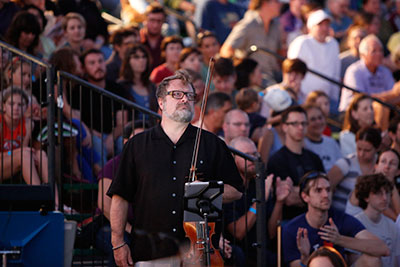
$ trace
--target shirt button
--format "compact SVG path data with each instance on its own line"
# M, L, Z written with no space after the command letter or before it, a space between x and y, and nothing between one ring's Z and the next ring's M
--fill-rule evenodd
M176 149L176 146L174 144L173 148Z
M174 210L173 209L172 214L176 214L176 211Z
M176 161L173 161L173 164L176 164Z
M204 161L200 160L200 164L203 164L203 162Z
M172 193L172 197L176 197L176 194L174 193Z
M178 178L174 177L172 179L173 181L177 181L175 180Z
M173 228L172 231L175 232L177 231L176 228Z

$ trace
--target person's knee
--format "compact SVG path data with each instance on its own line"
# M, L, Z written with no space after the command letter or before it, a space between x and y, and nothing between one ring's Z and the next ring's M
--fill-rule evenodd
M362 254L357 260L354 265L356 267L381 267L382 265L380 257L375 257L370 255L364 254Z

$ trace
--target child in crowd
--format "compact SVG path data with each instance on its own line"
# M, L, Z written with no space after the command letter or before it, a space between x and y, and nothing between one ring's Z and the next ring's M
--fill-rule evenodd
M34 149L29 147L29 143L31 139L32 123L30 119L24 116L29 100L28 95L22 90L18 88L11 88L4 90L1 94L1 108L0 119L1 141L1 159L3 163L1 171L3 179L11 179L16 178L18 173L21 172L25 183L33 185L40 185L41 182L48 183L47 162L47 157L44 151Z
M313 91L309 93L305 101L305 105L307 106L314 105L318 106L324 114L326 121L329 117L330 113L330 103L328 95L325 92L317 90L318 91ZM327 136L331 136L332 132L332 131L328 124L327 124L324 130L323 134Z

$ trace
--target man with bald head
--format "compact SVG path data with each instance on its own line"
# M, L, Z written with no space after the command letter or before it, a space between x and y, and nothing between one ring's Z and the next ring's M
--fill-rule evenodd
M386 93L391 90L394 84L394 80L391 71L382 64L383 56L384 58L382 42L374 35L370 34L361 41L359 48L360 60L350 65L346 71L343 83L364 93L375 97L382 98L382 100L391 100L385 98ZM347 89L343 88L339 107L339 111L345 111L353 96L353 92Z
M228 112L225 116L223 126L224 138L226 143L229 144L234 138L242 136L243 137L249 137L250 125L249 118L246 112L243 111L239 109L233 109Z

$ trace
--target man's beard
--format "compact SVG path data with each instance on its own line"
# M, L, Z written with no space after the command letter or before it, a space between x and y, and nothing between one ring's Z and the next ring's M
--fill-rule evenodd
M95 75L91 75L87 73L86 72L87 79L92 81L99 82L103 81L105 78L105 72L101 70L97 70L94 74ZM98 76L96 74L97 72L101 72L104 74L100 76Z
M163 112L168 118L174 121L184 123L188 123L193 119L194 113L190 106L190 104L179 104L175 107L178 108L171 114L169 114L165 109ZM178 109L181 105L187 106L187 109Z

